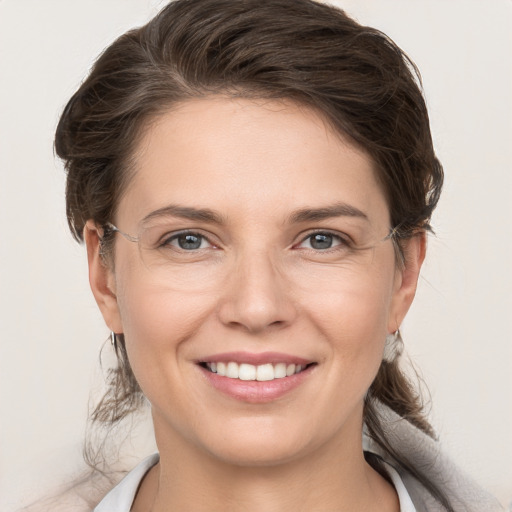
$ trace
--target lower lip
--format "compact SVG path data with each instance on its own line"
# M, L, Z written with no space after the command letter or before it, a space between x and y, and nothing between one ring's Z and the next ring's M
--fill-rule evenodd
M270 381L245 381L221 376L204 368L199 366L209 383L217 390L235 399L249 403L267 403L278 399L295 389L309 377L315 365L311 365L301 372L288 377L281 378Z

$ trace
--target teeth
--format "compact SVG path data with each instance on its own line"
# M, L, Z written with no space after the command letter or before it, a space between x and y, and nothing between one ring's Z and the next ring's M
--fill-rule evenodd
M299 373L305 369L307 365L299 365L282 363L278 363L274 365L269 363L257 366L245 363L239 364L232 362L218 362L206 363L207 368L214 373L229 378L247 381L269 381L286 377Z
M226 371L226 377L237 379L239 377L238 364L234 362L230 362L227 364Z
M218 362L217 365L217 374L221 376L226 376L226 364L221 362Z
M274 380L275 375L274 370L274 368L272 364L265 364L257 367L256 372L256 380L259 381L269 381Z
M274 377L277 378L282 378L286 377L286 367L287 367L285 363L279 363L274 366Z
M239 372L238 378L241 380L245 380L247 381L252 380L256 380L257 370L255 366L254 365L246 364L241 364L239 365L238 374ZM235 364L237 363L232 363Z

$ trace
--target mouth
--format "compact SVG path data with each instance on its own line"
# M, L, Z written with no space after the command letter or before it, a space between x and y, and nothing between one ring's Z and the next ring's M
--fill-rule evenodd
M294 390L301 387L311 379L318 362L293 355L277 352L250 353L252 352L226 352L209 355L195 361L210 386L223 394L242 402L253 404L260 404L269 403L286 396Z
M199 363L203 368L222 377L244 381L251 381L266 382L293 376L301 373L317 363L311 363L297 364L290 362L268 363L257 365L246 363L238 363L234 361L206 361Z

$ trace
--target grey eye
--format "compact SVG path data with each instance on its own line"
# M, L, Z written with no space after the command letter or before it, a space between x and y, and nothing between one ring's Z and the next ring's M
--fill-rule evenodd
M308 236L300 243L298 247L307 249L311 249L317 251L323 251L343 245L347 245L347 243L342 237L332 233L326 232L316 232L318 233L313 233Z
M325 233L317 233L309 237L311 248L319 250L327 249L332 248L335 236Z
M180 249L187 250L195 250L199 249L203 247L203 243L205 243L205 239L201 235L188 233L183 233L173 238L171 242L173 245L177 245Z

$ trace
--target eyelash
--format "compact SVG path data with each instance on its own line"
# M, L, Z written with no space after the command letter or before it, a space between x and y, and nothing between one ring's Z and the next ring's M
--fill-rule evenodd
M325 235L331 237L339 242L338 244L328 248L324 249L317 249L310 247L303 249L316 252L323 253L339 250L341 248L347 248L352 246L351 242L348 237L337 233L326 230L319 230L308 233L298 244L296 244L292 247L296 248L300 248L299 246L308 240L312 238L317 235Z
M201 245L203 241L205 241L215 248L217 247L208 237L201 233L194 231L182 231L175 233L162 237L162 239L158 246L159 248L163 248L171 246L179 250L186 252L194 252L202 249L190 250L184 249L181 247L172 244L172 242L177 241L180 237L185 236L193 236L201 239Z
M328 252L337 250L341 246L344 248L350 247L351 243L347 236L343 236L334 232L323 230L316 230L318 231L311 232L302 238L300 242L292 246L293 249L301 249L300 247L303 243L317 235L324 235L332 238L338 242L335 246L322 249L316 249L312 247L306 247L302 249L317 252ZM195 231L179 231L163 238L158 247L165 247L172 246L179 250L186 252L195 252L202 249L201 248L188 250L181 247L176 247L172 242L176 241L183 236L193 236L201 239L201 246L204 240L214 248L218 247L205 235Z

